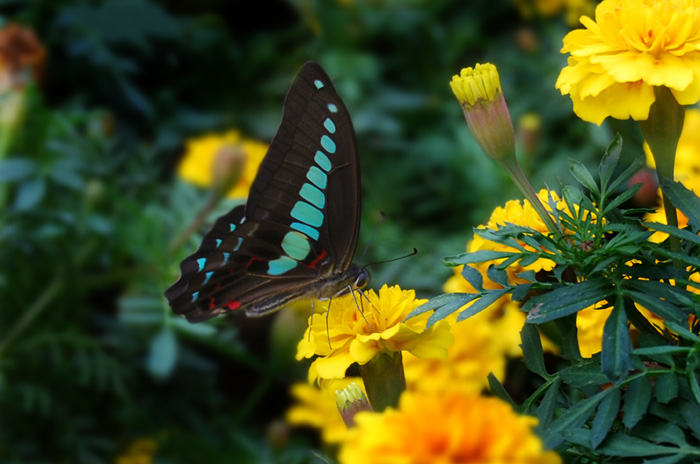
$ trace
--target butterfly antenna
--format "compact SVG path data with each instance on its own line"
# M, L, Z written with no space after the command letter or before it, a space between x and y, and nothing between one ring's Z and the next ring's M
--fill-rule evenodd
M365 246L361 255L358 261L362 261L362 259L365 255L368 250L371 243L372 243L379 228L383 223L386 219L386 214L382 211L380 211L381 217L380 221L378 223L375 227L371 235L369 240Z
M414 247L412 252L401 256L385 260L380 261L376 261L365 265L362 267L366 268L372 265L381 264L387 263L403 259L416 255L419 251L415 248Z

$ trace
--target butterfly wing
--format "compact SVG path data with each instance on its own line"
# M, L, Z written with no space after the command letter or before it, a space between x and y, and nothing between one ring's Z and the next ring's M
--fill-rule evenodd
M359 161L354 131L348 112L327 75L317 63L309 62L301 68L286 97L282 122L257 173L246 205L235 208L217 220L211 231L206 234L199 249L181 263L181 278L164 293L176 314L183 314L191 321L199 321L236 309L245 309L248 314L260 315L277 309L288 301L304 296L316 283L348 270L356 247L359 230L361 207Z

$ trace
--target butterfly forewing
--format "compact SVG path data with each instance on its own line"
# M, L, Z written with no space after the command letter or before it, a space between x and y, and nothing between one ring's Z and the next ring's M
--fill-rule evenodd
M350 266L357 242L361 212L359 162L354 132L348 112L326 74L319 65L309 62L301 68L285 99L283 120L258 171L245 207L239 206L220 218L205 236L199 249L181 263L181 278L164 293L175 313L183 314L191 321L200 321L231 310L244 309L247 314L260 315L277 309L286 302L310 294L317 296L331 296L339 290L335 286L349 285L343 275ZM354 266L351 272L358 273Z
M320 207L324 219L319 227L311 226L320 233L317 241L330 256L332 265L346 268L351 262L357 242L360 221L361 207L359 161L354 129L347 109L335 90L328 76L318 64L311 62L304 65L290 89L285 100L283 120L253 183L246 208L246 215L251 218L289 224L289 217L305 213L304 202ZM302 190L306 197L299 198ZM296 219L292 222L306 223Z

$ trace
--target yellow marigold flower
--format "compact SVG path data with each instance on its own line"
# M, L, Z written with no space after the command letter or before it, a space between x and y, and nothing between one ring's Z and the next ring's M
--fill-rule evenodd
M350 383L354 383L363 388L362 378L356 377L349 377L347 378L321 382L319 386L306 383L298 383L291 386L291 393L297 403L286 412L286 419L290 424L310 427L320 429L322 438L325 443L340 443L346 436L348 429L338 409L336 402L336 391L346 388Z
M465 320L451 325L455 342L448 350L447 359L421 359L409 354L404 355L404 369L408 391L414 391L440 393L454 388L466 393L478 393L488 386L487 374L492 373L502 382L505 377L506 359L514 347L519 351L520 338L519 333L523 326L525 314L519 312L517 307L507 311L500 317L494 318L488 309Z
M537 418L517 415L510 406L498 399L456 392L445 394L422 394L407 392L402 395L398 409L389 408L382 413L372 412L361 412L356 417L357 427L351 431L341 447L339 458L340 464L383 464L390 463L413 464L488 463L530 464L557 464L562 462L556 453L543 449L543 442L533 433L532 428L537 425Z
M154 456L158 448L158 444L155 440L148 438L140 438L131 443L124 453L115 458L115 464L150 464L154 461Z
M450 86L461 105L469 128L484 152L497 161L506 158L515 158L515 141L513 128L508 109L501 89L500 80L497 69L493 64L486 63L462 69L459 75L453 76Z
M562 70L555 87L571 96L575 113L584 120L600 125L607 116L622 119L647 120L651 106L655 99L654 86L669 88L680 105L696 104L700 97L700 0L604 0L595 8L595 21L585 15L580 19L585 28L570 32L564 39L563 53L570 53L568 66Z
M478 229L496 229L507 224L513 224L528 227L546 235L549 230L529 201L525 200L510 200L503 206L496 207L485 225L479 225ZM523 270L546 271L553 270L554 262L545 258L541 258L524 268L518 262L509 267L508 271L512 278L512 282L517 283L518 279L514 274ZM472 252L483 250L502 251L518 251L511 247L498 243L486 240L480 236L475 235L473 240L468 244L467 251ZM552 211L549 204L550 195L556 203L556 210L569 211L565 204L555 192L542 189L537 195L548 211ZM483 275L491 262L477 264L477 269L483 270ZM531 248L523 243L520 243L527 248ZM485 285L489 284L485 280Z
M177 169L178 175L183 179L195 185L202 187L210 187L215 186L222 171L230 169L238 169L240 177L233 187L226 193L229 198L243 198L247 196L260 164L268 149L268 145L258 141L243 138L238 131L232 130L222 135L210 134L188 140L186 144L186 152ZM242 160L237 160L236 156L242 156Z
M350 294L332 300L329 311L327 302L322 313L313 314L309 321L309 326L297 349L297 359L319 356L313 363L309 372L310 380L342 378L350 365L356 362L362 365L367 363L378 353L383 350L391 352L408 351L419 357L445 357L449 346L453 343L449 322L442 320L426 331L425 328L429 313L414 317L404 322L405 317L414 309L426 301L416 299L414 290L403 290L397 286L390 287L383 285L378 294L371 290L364 292L364 297L357 292L355 297Z

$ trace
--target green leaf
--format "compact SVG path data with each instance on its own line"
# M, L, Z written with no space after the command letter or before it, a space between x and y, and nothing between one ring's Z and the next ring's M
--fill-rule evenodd
M645 421L637 426L633 431L636 436L643 438L651 442L661 444L672 444L682 448L688 446L683 430L677 424L655 420L653 421Z
M647 411L649 405L651 400L651 384L649 380L646 376L642 376L635 379L629 383L624 397L623 416L623 423L626 427L631 428L638 423Z
M480 292L484 290L483 285L483 277L481 273L476 269L468 265L464 265L461 275L473 286L475 290Z
M658 402L665 405L678 396L678 380L675 374L671 373L667 373L659 376L655 378L654 395Z
M675 454L681 452L679 448L654 444L640 438L635 437L620 433L610 434L603 447L598 448L598 453L610 456L629 457L641 457L665 454Z
M580 352L578 340L577 315L575 312L574 314L555 320L554 323L560 332L561 338L560 344L562 349L561 355L564 359L580 361L582 358Z
M630 179L631 179L633 175L639 171L645 164L644 160L641 158L636 158L630 163L628 167L611 182L607 187L607 192L613 192L620 187Z
M582 388L593 386L599 386L608 382L608 378L602 373L599 364L590 360L585 361L563 369L558 373L559 377L567 384L575 387Z
M604 325L601 357L603 373L611 380L618 380L626 377L632 366L630 354L631 348L630 334L626 314L624 310L624 297L618 297L613 308Z
M612 387L613 392L603 399L598 406L597 411L593 419L591 427L591 445L593 449L597 448L608 434L616 418L620 408L620 389L616 387Z
M613 293L608 281L602 278L585 281L570 285L563 286L545 294L532 298L523 307L523 311L528 311L526 322L539 324L567 316L609 297Z
M177 341L173 330L170 325L165 325L157 335L152 339L147 360L147 368L153 377L160 380L166 379L172 372L175 366L177 358Z
M495 303L499 299L508 293L508 289L502 289L498 290L490 290L480 298L467 308L460 312L457 321L462 321L480 312ZM429 318L428 322L428 326L432 324Z
M616 196L613 200L606 204L604 209L600 213L602 216L606 216L613 210L617 208L622 204L634 196L639 190L642 186L642 184L636 184L636 185L626 190L622 193Z
M593 413L600 402L613 392L609 389L600 392L593 396L584 400L580 401L567 410L547 427L543 427L542 438L547 448L554 448L563 441L562 432L568 429L578 428L586 422Z
M670 235L675 236L681 239L694 244L700 245L700 236L694 233L684 229L679 229L679 228L660 223L654 222L645 222L643 225L651 229L666 233Z
M468 264L472 264L508 258L514 254L513 252L503 252L487 250L480 250L480 251L464 253L457 255L443 258L443 264L447 266L456 266Z
M666 327L668 328L678 335L679 337L691 342L692 343L696 344L700 343L700 337L693 333L688 330L687 326L675 323L668 321L670 322L665 322Z
M547 424L553 419L557 404L557 399L562 381L558 376L552 382L536 410L540 424Z
M14 182L24 180L36 174L38 168L36 161L24 158L9 158L11 159L0 160L0 183L7 182Z
M680 210L696 228L700 227L700 198L691 191L686 188L682 183L664 179L661 185L663 193L669 198L676 208Z
M46 183L44 179L40 178L36 178L23 183L19 185L13 207L20 211L26 211L34 209L44 197L46 190Z
M407 315L404 320L407 320L413 317L455 302L459 302L459 306L457 308L470 302L480 295L476 293L449 293L434 297L416 308Z
M516 404L505 389L501 382L497 379L493 373L489 373L488 378L489 388L492 394L498 398L510 404L511 406L516 407Z
M598 172L603 189L607 191L612 190L608 188L610 181L619 162L622 146L622 137L617 133L607 148L605 153L602 158L598 168Z
M694 397L696 402L700 404L700 383L698 379L698 351L693 351L688 357L688 361L686 367L688 374L688 379L692 393Z
M544 378L549 378L544 361L544 355L539 332L535 326L526 323L521 330L522 348L525 362L528 369L534 373L539 375Z
M674 455L666 456L649 460L644 460L643 464L674 464L683 460L687 457L684 453L680 453Z
M659 346L640 348L633 350L634 354L646 356L662 355L687 353L691 351L691 348L687 347L682 347L663 345Z
M586 167L579 160L569 159L569 169L574 178L584 187L588 190L594 193L598 196L600 193L599 189L593 177Z
M463 301L455 300L441 307L437 308L433 314L428 318L426 325L426 330L433 326L437 322L444 319L452 314L464 306ZM481 300L479 299L474 300L478 303ZM469 307L471 308L476 302Z
M508 275L506 271L502 269L500 269L494 265L490 265L487 269L487 276L491 281L504 287L510 287L509 279Z
M685 403L682 408L679 408L680 413L683 418L688 426L691 430L696 439L700 440L700 406L696 404L689 403Z

